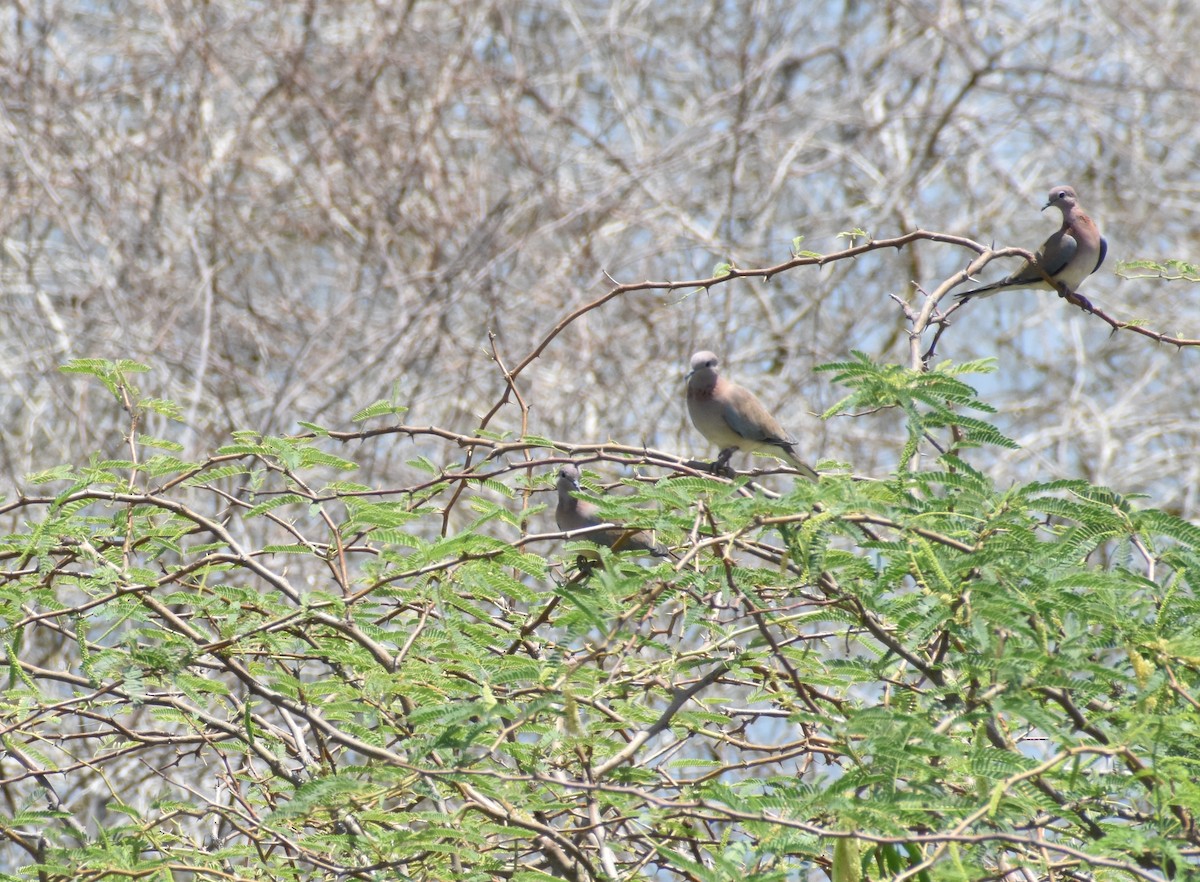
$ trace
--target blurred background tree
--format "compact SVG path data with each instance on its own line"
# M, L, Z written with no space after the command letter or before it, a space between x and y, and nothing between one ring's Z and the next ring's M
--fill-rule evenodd
M54 371L71 357L132 358L154 364L155 391L184 406L186 449L205 450L235 427L287 433L302 419L335 426L383 396L412 407L410 421L469 431L504 389L487 337L507 364L519 360L555 320L618 282L705 276L725 260L746 268L785 260L794 237L821 253L841 247L837 233L858 227L879 238L922 227L1032 249L1054 228L1037 210L1049 185L1071 182L1110 240L1110 259L1084 291L1112 315L1195 336L1200 320L1188 283L1120 279L1119 261L1195 255L1199 63L1192 42L1200 13L1188 4L854 3L313 3L9 4L0 34L0 146L5 178L0 210L0 304L8 330L0 354L0 473L11 488L28 472L119 444L120 426ZM837 396L811 368L856 350L904 363L905 324L889 293L914 300L971 258L957 247L924 243L770 281L737 283L705 293L627 296L589 315L556 340L522 378L532 431L564 439L640 442L689 453L701 447L683 412L681 376L692 350L712 347L795 429L812 455L850 460L864 474L889 467L876 442L894 420L810 421ZM994 354L1002 369L983 389L1022 448L984 465L999 475L1083 477L1127 491L1149 491L1169 510L1194 515L1200 467L1194 355L1117 333L1046 294L1017 293L960 311L940 353L958 360ZM414 448L402 444L363 463L373 481L401 479ZM504 409L491 428L519 429L516 408Z

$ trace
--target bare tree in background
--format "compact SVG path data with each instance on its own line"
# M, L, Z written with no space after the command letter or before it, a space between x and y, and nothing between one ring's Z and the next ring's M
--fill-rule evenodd
M474 3L310 4L9 5L0 31L3 273L5 315L3 468L10 486L32 471L115 443L118 431L54 370L71 356L131 357L152 363L163 392L185 403L192 451L210 446L236 427L287 433L302 419L337 425L370 400L391 396L419 421L469 429L504 387L486 340L494 332L501 357L517 360L552 321L617 281L705 276L722 260L745 266L778 262L798 235L806 249L832 251L837 233L859 227L878 237L922 227L1032 248L1050 228L1035 212L1047 184L1073 182L1113 243L1109 265L1089 285L1097 302L1169 329L1199 320L1182 284L1120 283L1112 273L1120 259L1186 257L1192 252L1197 61L1187 39L1197 23L1189 8L1100 3L1065 14L1013 4L831 4L806 10L761 3L643 5ZM818 411L836 397L810 370L855 348L897 359L905 326L888 293L910 298L969 259L955 248L925 245L768 284L748 283L687 297L629 297L581 323L549 349L525 380L534 431L694 448L682 415L678 377L691 350L706 345L762 380L772 405ZM1019 294L962 313L943 350L956 359L995 354L1004 368L992 390L1026 449L999 465L1019 472L1027 462L1137 490L1157 487L1185 512L1195 509L1195 372L1179 367L1189 357L1118 336L1044 296ZM809 429L809 446L868 470L887 470L869 443L887 425L865 420ZM412 450L373 465L385 479ZM495 428L520 428L502 413Z

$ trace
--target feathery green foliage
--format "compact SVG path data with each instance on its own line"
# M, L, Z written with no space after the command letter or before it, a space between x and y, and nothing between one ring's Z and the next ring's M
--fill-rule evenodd
M1200 608L1195 594L1200 528L1104 488L1070 479L997 489L969 460L975 446L1013 444L975 415L990 412L963 377L988 365L942 365L925 375L855 357L827 369L852 390L830 413L893 408L898 470L866 481L831 472L815 483L728 481L622 451L587 463L586 483L604 518L651 531L675 553L665 560L531 538L550 529L553 464L470 457L448 440L445 461L414 467L413 486L377 488L340 479L355 466L333 432L293 438L242 433L206 461L138 457L158 442L133 434L132 458L52 470L30 480L41 491L7 502L0 604L9 687L0 702L13 810L3 824L17 878L201 875L303 879L366 878L689 878L978 879L1014 866L1112 879L1181 875L1194 864L1200 714ZM116 407L140 407L129 364L87 361L69 367L98 378ZM640 478L602 492L613 471L604 458L639 466ZM392 443L394 430L376 431L355 443ZM396 414L376 404L359 416Z

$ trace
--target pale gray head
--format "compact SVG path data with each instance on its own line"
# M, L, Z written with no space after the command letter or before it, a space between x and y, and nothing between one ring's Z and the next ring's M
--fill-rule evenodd
M580 481L581 475L580 470L573 464L565 464L560 469L557 480L557 486L559 490L569 492L573 490L581 490L581 485Z
M719 363L718 357L710 351L705 350L697 352L691 357L690 368L686 378L690 383L695 379L694 385L709 385L715 382Z
M1075 192L1071 186L1065 185L1059 185L1054 187L1049 191L1047 203L1043 206L1042 210L1053 206L1059 208L1065 216L1073 207L1077 205L1077 197Z

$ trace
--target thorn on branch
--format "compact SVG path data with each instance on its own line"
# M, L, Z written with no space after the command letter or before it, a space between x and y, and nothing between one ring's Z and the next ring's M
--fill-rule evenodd
M915 322L917 318L909 303L897 294L889 292L887 296L892 299L898 304L907 321Z

